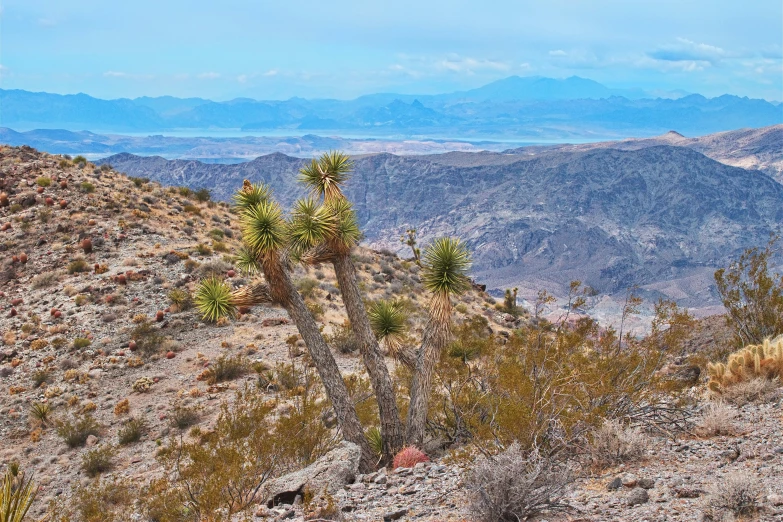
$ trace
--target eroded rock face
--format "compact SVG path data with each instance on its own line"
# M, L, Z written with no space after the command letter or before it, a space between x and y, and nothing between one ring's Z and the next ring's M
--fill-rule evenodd
M281 504L293 504L297 496L302 496L307 489L315 496L320 496L324 494L333 495L344 486L354 481L358 473L361 450L357 445L344 440L340 445L306 468L291 473L278 478L268 483L265 489L266 493L266 503L269 508Z

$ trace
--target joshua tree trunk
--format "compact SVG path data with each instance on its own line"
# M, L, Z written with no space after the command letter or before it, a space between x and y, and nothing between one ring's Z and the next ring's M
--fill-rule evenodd
M429 400L431 391L432 375L434 368L440 358L441 352L449 341L451 333L449 316L450 312L450 304L446 296L447 304L439 303L436 299L432 302L429 320L425 328L421 346L417 354L415 370L413 376L411 387L406 439L408 444L421 447L424 439Z
M264 272L271 289L272 298L283 305L295 323L307 347L322 381L327 395L333 406L344 438L360 446L362 455L360 465L360 471L367 472L375 469L375 458L358 417L356 411L336 362L316 323L279 259L275 256L263 263Z
M361 345L361 352L379 407L380 426L383 442L383 462L387 462L403 447L403 431L392 382L377 340L372 330L357 282L355 267L349 254L337 254L333 259L333 264L349 320L353 331Z

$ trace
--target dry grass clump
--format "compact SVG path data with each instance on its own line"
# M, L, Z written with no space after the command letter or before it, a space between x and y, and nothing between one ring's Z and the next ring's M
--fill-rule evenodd
M170 415L172 425L181 430L184 430L198 423L201 418L201 411L198 407L192 406L186 406L182 404L175 404Z
M249 372L250 370L250 364L244 356L240 355L234 356L220 356L208 370L207 382L211 384L233 380Z
M744 472L736 472L717 480L706 499L704 512L706 520L734 520L734 517L742 517L755 515L759 510L763 490L760 481L756 478Z
M146 428L146 424L143 419L130 418L118 432L118 441L120 445L127 445L139 441Z
M601 469L642 458L645 454L649 438L643 434L640 429L624 426L619 420L605 420L601 426L594 431L589 449L589 454L593 466Z
M735 420L737 413L736 409L722 402L710 402L702 412L696 428L699 434L706 437L735 434L737 430Z
M737 406L741 406L748 403L764 403L772 401L780 395L780 381L776 379L772 380L762 378L758 378L734 384L722 390L720 397L729 403Z
M568 507L562 500L568 486L572 480L571 471L542 455L535 449L528 453L523 452L515 442L506 450L492 458L481 456L467 477L466 485L471 497L469 508L474 520L481 522L516 522L527 519L544 512L550 513L564 510Z

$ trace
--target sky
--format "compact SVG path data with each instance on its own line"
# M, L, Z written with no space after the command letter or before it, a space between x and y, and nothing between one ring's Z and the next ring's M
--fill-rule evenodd
M638 87L655 93L678 90L716 96L726 93L773 100L783 100L783 2L779 0L437 0L313 0L222 0L218 2L171 0L0 0L0 88L63 93L83 92L101 98L173 95L178 97L284 99L292 97L348 99L375 92L430 94L474 88L511 75L563 78L574 75L589 78L616 88Z

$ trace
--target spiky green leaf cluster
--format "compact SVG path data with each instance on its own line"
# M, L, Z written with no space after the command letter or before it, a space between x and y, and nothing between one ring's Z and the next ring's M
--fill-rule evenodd
M462 294L470 288L470 282L466 274L471 264L469 251L464 243L456 238L445 237L437 239L425 249L423 256L424 261L422 273L422 280L426 288L434 294L457 295Z
M275 201L267 200L246 209L241 213L241 227L244 240L248 247L262 255L266 255L276 251L283 247L286 241L286 225L279 205Z
M378 427L373 426L367 429L365 433L367 439L371 448L376 455L380 456L383 452L383 439L381 431Z
M322 242L335 230L335 215L327 208L319 204L313 198L308 198L297 201L292 212L288 230L288 239L291 250L297 256Z
M349 179L349 174L353 168L353 164L347 155L337 151L332 151L322 155L318 160L314 159L300 170L299 180L310 187L313 196L322 197L327 201L342 197L341 186Z
M214 276L203 280L199 284L195 294L195 303L204 320L211 322L215 322L219 319L225 317L233 317L236 311L231 299L231 290L228 284L224 281Z
M249 209L261 203L269 200L271 196L271 191L268 186L262 183L258 184L253 184L246 182L243 188L238 191L235 194L233 198L235 206L241 211Z
M370 304L368 311L368 315L372 329L378 339L384 341L391 346L399 344L407 329L406 323L407 317L400 302L395 300L378 300Z
M258 273L261 269L258 253L248 246L246 245L242 245L234 257L234 263L241 273L247 276L252 276Z
M6 472L0 490L0 522L22 522L36 497L38 491L36 486L31 477L26 480L24 474L18 475L18 467L15 474L9 465L9 469Z
M333 240L339 243L344 249L349 249L356 245L360 240L362 235L358 223L357 217L351 203L346 198L340 198L327 204L327 206L334 217L334 225L331 236Z

